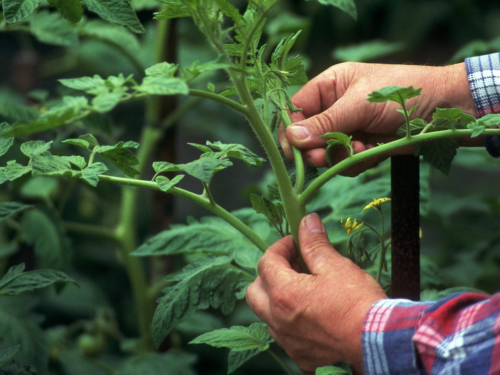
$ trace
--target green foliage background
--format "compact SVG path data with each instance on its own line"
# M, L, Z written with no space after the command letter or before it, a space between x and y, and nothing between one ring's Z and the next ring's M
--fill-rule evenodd
M0 350L10 339L24 342L10 369L3 366L0 371L15 375L25 363L34 366L40 374L108 374L111 367L120 373L158 373L169 367L169 374L226 374L228 352L203 345L186 345L197 336L215 329L258 322L243 303L234 300L235 311L223 316L206 300L207 311L194 313L180 324L164 344L162 355L152 353L135 355L137 347L132 337L138 336L132 291L115 242L105 234L93 238L70 224L76 222L104 228L114 226L120 213L120 188L102 182L95 188L73 180L26 176L12 183L0 186L0 203L14 200L33 207L17 206L12 222L1 216L0 239L0 270L5 276L9 267L25 262L29 270L52 268L67 272L80 287L58 283L66 280L67 274L44 275L48 288L10 300L0 295ZM273 49L283 37L302 29L293 50L307 61L306 74L311 78L333 64L344 61L367 61L389 63L442 64L461 61L466 57L500 50L500 4L462 1L357 0L357 21L335 8L308 1L282 1L273 12L262 38ZM88 0L84 9L79 1L50 1L67 19L45 8L21 23L7 25L3 18L11 17L5 8L0 20L0 123L32 121L41 106L50 109L56 96L76 94L71 85L61 86L56 80L88 76L132 75L142 81L144 68L153 65L157 26L151 17L159 4L146 0L133 0L130 8L120 12L106 8L100 11L101 17L116 23L104 23L92 12L100 4L114 3ZM464 286L492 293L500 289L500 202L495 188L500 183L497 171L500 162L492 159L482 150L460 150L448 178L422 164L422 288L425 298L437 298L445 288ZM247 259L235 259L243 267L252 265L259 256L249 242L221 220L205 217L208 213L192 203L177 198L159 202L151 192L141 194L136 219L139 244L175 222L161 240L186 253L148 264L154 277L181 270L187 262L213 264L197 252L201 243L204 251L227 257L234 249L234 237L228 246L227 236L237 237L240 249L246 249ZM259 146L241 118L214 102L178 98L179 118L162 122L174 163L187 163L199 157L199 150L185 143L205 144L205 140L242 144L263 157ZM368 221L377 217L360 211L373 197L389 196L388 164L383 165L355 179L337 177L324 187L309 205L309 210L322 213L332 242L345 253L347 236L339 222L342 217L355 216ZM221 171L210 186L214 199L255 229L270 244L280 236L266 219L247 208L252 193L272 198L266 186L274 181L264 168L248 168L240 161L234 161L238 168ZM77 123L23 140L54 140L51 150L65 150L61 140L81 135L86 128L104 144L115 145L124 140L137 141L146 111L142 102L133 101L106 114L97 112ZM191 67L194 61L206 62L218 58L190 19L178 19L175 26L176 54L181 67ZM234 371L239 374L273 374L281 371L270 357L260 356ZM82 333L89 333L93 339L106 337L103 351L96 357L84 356L78 341ZM227 83L227 77L217 72L194 81L197 87L205 89L210 80L220 92ZM0 158L0 165L23 156L16 148ZM182 183L186 190L200 191L199 182L187 177ZM254 355L263 349L257 344L242 354L231 349L230 356ZM77 30L70 25L83 14L89 22ZM104 113L114 102L111 90L106 102L97 103ZM118 167L102 154L99 161L116 173ZM26 241L13 242L13 233L22 233ZM130 159L129 174L134 175L134 159ZM186 237L196 227L198 238ZM244 1L232 3L242 9ZM137 249L152 252L152 246ZM261 335L262 327L252 326ZM37 110L25 109L27 103ZM167 282L177 281L173 275Z

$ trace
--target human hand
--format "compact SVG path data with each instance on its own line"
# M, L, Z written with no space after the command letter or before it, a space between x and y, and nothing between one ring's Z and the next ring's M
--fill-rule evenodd
M366 100L369 93L387 86L396 85L404 87L411 86L415 88L423 87L421 95L408 101L408 107L421 104L413 113L414 117L430 120L435 108L456 107L476 117L477 114L471 94L464 63L444 67L347 63L333 66L310 81L295 94L292 99L295 107L302 108L302 112L291 114L293 124L286 129L281 125L278 134L280 143L288 160L294 158L290 144L302 150L305 164L315 167L325 167L327 163L325 156L326 139L318 137L328 132L340 132L352 135L354 152L358 153L375 146L379 143L386 143L398 138L395 134L397 130L404 122L403 116L395 110L400 106L394 102L378 103L371 103ZM356 175L393 154L366 160L345 171L345 175ZM348 155L341 147L333 156L334 164L342 160ZM482 144L481 136L470 140L463 140L463 145L478 146ZM413 153L411 148L397 150L392 154Z
M312 274L299 273L300 268L293 240L290 236L280 239L268 249L259 262L259 277L247 288L246 299L249 306L268 326L271 335L305 374L314 374L315 368L331 365L337 361L344 361L350 364L357 373L363 373L361 338L363 325L366 314L374 302L387 297L376 280L348 259L342 256L331 246L324 227L318 215L313 213L302 220L299 229L299 242L303 258Z

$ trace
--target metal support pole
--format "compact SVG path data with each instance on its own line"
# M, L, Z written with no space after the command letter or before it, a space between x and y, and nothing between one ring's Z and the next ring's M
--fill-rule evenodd
M392 238L391 249L392 268L391 285L391 298L404 298L418 301L420 297L420 267L419 206L419 158L412 155L399 155L391 158L391 187L392 191L391 206Z

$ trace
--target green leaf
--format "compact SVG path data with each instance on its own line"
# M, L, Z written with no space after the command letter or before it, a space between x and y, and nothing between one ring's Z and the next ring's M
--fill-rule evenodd
M284 213L282 206L278 203L274 203L266 198L264 197L260 197L255 194L251 194L250 197L252 206L255 211L264 215L269 219L272 224L280 228L283 222Z
M16 103L7 102L0 106L0 115L6 118L9 122L13 123L24 122L29 122L38 119L40 115L38 111L28 106Z
M471 134L471 138L473 138L483 134L486 129L486 127L485 126L481 126L480 124L476 122L472 122L467 125L467 128L473 130Z
M353 0L318 0L319 3L325 5L331 5L340 9L345 12L355 20L357 19L357 12L355 4Z
M183 171L192 176L206 183L209 183L214 173L219 170L234 165L228 160L223 160L215 159L207 157L204 157L187 164L179 165Z
M439 140L426 141L415 145L414 152L415 156L422 155L425 161L426 161L446 175L448 176L452 161L456 154L456 151L459 146L456 139L437 139Z
M201 311L199 311L192 314L189 318L185 320L176 327L176 331L192 336L199 335L211 331L215 329L223 328L224 326L220 318L213 315L213 314Z
M0 203L0 222L16 214L29 208L33 207L33 206L15 202L3 202L5 203Z
M185 175L180 175L176 176L171 180L163 176L159 176L156 178L156 182L159 187L162 191L166 192L171 188L180 182L184 176Z
M146 353L129 358L122 362L119 368L118 374L129 375L135 374L139 375L153 375L164 374L167 370L169 375L196 375L196 372L191 367L196 363L197 357L195 354L184 352L178 349L172 349L165 353Z
M139 162L137 158L128 148L136 148L140 145L135 142L127 142L119 141L116 145L112 146L100 146L97 151L99 153L108 160L125 173L128 177L133 177L140 173L134 168L130 165L137 165Z
M178 281L176 285L163 289L165 295L158 300L158 306L155 312L152 325L154 343L159 346L166 336L180 323L186 319L197 310L210 308L220 308L224 314L230 313L234 308L236 301L243 298L246 288L255 278L242 270L230 264L231 259L225 256L217 257L211 254L203 258L199 258L184 268L182 272L170 275L164 279L168 282Z
M167 172L182 171L182 168L174 164L167 162L154 162L153 164L153 168L157 174L165 172Z
M36 140L38 141L30 141L26 142L21 145L20 149L22 153L29 157L31 157L35 155L39 155L49 150L51 146L52 142L53 141L47 142L40 140Z
M228 374L233 372L242 365L253 357L261 352L259 349L251 349L253 350L241 351L236 351L230 350L228 357Z
M9 23L13 23L18 22L28 17L38 6L41 0L3 0L3 13L5 20Z
M131 54L135 55L139 53L140 45L136 35L120 26L103 22L99 20L90 20L85 23L83 27L78 30L80 36L88 37L102 41L113 45L117 45L126 50Z
M75 281L70 278L67 274L61 271L52 270L48 269L44 270L36 270L28 272L23 272L25 267L24 263L11 267L5 275L0 281L0 295L6 295L13 296L25 292L31 292L35 290L49 286L55 283L62 282L66 283L70 282L78 285Z
M186 17L191 15L191 11L190 11L189 7L185 6L181 0L160 0L160 2L164 4L162 7L160 12L155 12L155 19L160 20L175 18Z
M454 122L460 120L463 114L463 111L459 109L455 108L436 108L436 112L435 112L438 116L451 122Z
M40 326L44 319L41 315L36 314L31 311L37 303L35 299L29 295L25 294L15 296L0 298L0 336L2 339L2 345L7 347L22 344L15 357L20 363L33 366L40 375L48 373L48 364L49 360L48 345L46 341L46 337Z
M146 76L157 77L164 77L173 78L175 73L178 69L178 65L166 62L162 62L154 65L146 69L145 72Z
M347 364L347 369L342 367L333 366L329 366L318 368L316 369L315 374L316 375L352 375L352 371L350 371L349 367Z
M0 156L4 155L9 149L13 144L14 140L13 136L8 138L0 138ZM8 123L4 122L0 124L0 132L4 130L7 130L10 126Z
M85 168L86 164L86 162L84 158L80 156L74 155L70 156L65 156L61 157L65 160L66 160L77 167L81 169Z
M48 177L36 176L38 177L31 178L22 186L20 192L23 197L28 198L48 199L56 193L59 185L57 179L52 178Z
M188 225L174 225L168 230L162 232L150 238L135 251L131 254L138 256L151 256L190 253L198 254L203 253L208 253L224 255L229 255L233 252L235 253L251 251L255 249L255 245L251 242L236 229L223 220L217 217L205 217L199 222L195 222Z
M47 11L41 11L34 14L29 18L30 24L30 31L40 42L60 46L70 46L77 45L79 41L75 28L70 23L67 19L63 18L59 13L50 13Z
M391 42L380 40L375 40L366 42L359 44L336 48L331 56L338 61L346 62L350 61L357 62L365 62L392 54L401 51L406 47L402 42Z
M424 127L428 124L427 121L426 121L422 119L418 118L410 121L410 131L411 135L416 135L420 133ZM397 130L396 135L397 135L401 137L405 137L407 132L407 126L408 125L404 124Z
M205 152L203 156L207 156L213 158L219 159L230 158L234 158L239 159L245 162L248 167L257 167L261 166L266 160L258 156L244 146L239 144L225 144L218 142L213 143L209 141L205 144L209 147L205 148L203 147L205 146L190 144ZM212 152L213 149L219 152Z
M47 268L65 271L68 271L69 267L70 250L68 240L60 226L42 211L37 209L33 209L24 214L22 220L22 230L27 242L34 245L35 251L43 268Z
M130 0L83 0L89 10L96 13L105 20L110 22L125 26L134 32L139 33L145 32L144 28L141 24L129 1Z
M163 76L158 77L148 76L150 77L145 77L141 85L136 89L150 95L174 95L178 94L189 95L189 88L183 79L179 78L171 78Z
M123 97L124 91L116 91L110 92L102 93L96 96L92 101L92 108L98 112L103 113L111 111L120 101Z
M8 181L8 179L6 173L4 171L0 170L0 185L7 181Z
M50 155L46 156L40 155L33 155L31 159L31 163L32 173L33 176L43 175L47 175L56 176L63 175L69 173L71 176L71 165L67 160L60 156Z
M205 344L220 348L221 347L226 347L234 351L245 351L255 349L262 351L268 350L270 343L274 342L270 335L266 324L262 323L252 323L249 327L233 326L229 329L225 328L206 333L192 340L189 344Z
M488 114L478 119L478 123L481 125L488 127L493 126L500 126L500 114Z
M59 82L65 86L76 90L80 90L85 91L90 94L97 95L102 92L107 92L108 88L105 85L105 80L98 75L94 75L94 77L83 77L71 79L60 79Z
M77 138L85 141L88 142L89 146L93 148L97 146L99 146L99 144L95 137L91 134L87 134L83 135L78 137L80 138Z
M80 0L48 0L50 4L54 5L63 16L69 21L73 23L76 23L80 21L83 13L83 9L82 4Z
M249 248L244 251L237 250L233 249L233 257L235 261L240 267L252 269L257 272L257 266L258 262L263 255L262 251L254 247L253 248Z
M88 150L89 148L89 144L86 140L80 139L68 139L61 142L65 143L70 144L80 147L81 147Z
M82 170L82 174L81 174L80 178L88 183L92 186L96 187L99 181L98 175L102 174L109 170L108 169L103 163L99 162L94 162L94 163Z
M1 349L0 350L0 367L2 366L8 361L13 358L16 353L17 353L21 346L20 344L16 344L18 345L11 346L7 348Z
M201 64L197 61L193 62L190 68L182 69L181 74L182 78L188 82L192 80L202 74L208 72L212 72L219 69L228 69L231 65L226 62L224 56L220 55L217 59ZM211 87L210 91L214 92L215 87Z
M421 88L415 89L411 86L405 88L398 86L388 86L370 93L367 100L372 103L392 101L399 103L403 107L406 100L416 96L420 95Z
M12 181L18 178L31 171L31 167L27 166L26 167L19 164L14 160L12 161L8 161L6 167L5 171L5 175L9 181Z

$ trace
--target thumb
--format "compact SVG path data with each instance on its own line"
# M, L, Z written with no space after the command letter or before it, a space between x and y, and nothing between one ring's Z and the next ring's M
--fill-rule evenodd
M299 243L302 256L305 262L312 274L321 274L326 267L331 266L332 261L342 256L331 246L324 226L320 218L315 212L304 217L301 222L299 228Z
M328 132L336 132L351 133L360 127L360 115L359 111L354 111L355 107L342 97L334 105L322 112L308 118L300 119L286 128L286 135L290 143L295 146L302 149L309 149L323 147L326 145L326 139L318 137Z

